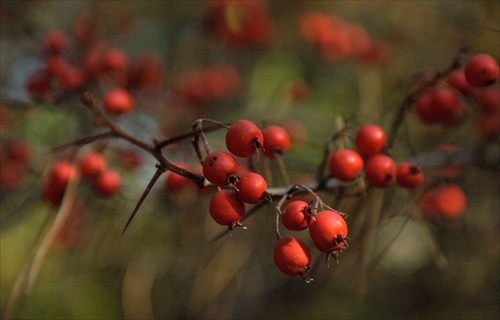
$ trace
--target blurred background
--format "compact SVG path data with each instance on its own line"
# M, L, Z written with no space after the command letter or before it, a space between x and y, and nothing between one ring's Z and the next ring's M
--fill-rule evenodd
M134 111L116 118L116 123L125 131L146 143L188 133L195 119L206 118L228 123L244 118L261 125L280 124L289 131L293 145L283 159L292 183L314 182L328 142L345 121L350 136L364 123L374 123L390 131L404 100L410 92L450 66L464 45L472 46L459 61L482 52L500 60L500 1L15 1L3 0L0 5L1 171L0 175L1 243L1 313L3 319L147 319L380 319L384 318L499 319L499 238L500 186L498 159L498 112L489 116L497 125L489 130L475 99L464 98L468 117L454 126L423 123L411 109L404 117L390 151L395 160L420 159L427 179L416 191L396 187L370 189L364 196L348 196L351 187L335 187L318 193L326 204L348 214L350 247L341 253L338 265L333 258L329 264L308 238L307 230L294 233L309 244L312 254L311 283L282 274L273 263L275 204L263 204L243 221L247 229L237 228L228 233L208 215L208 203L213 190L200 190L192 183L175 192L167 186L165 176L160 177L124 235L121 231L156 169L154 157L121 139L102 139L85 145L53 150L56 146L105 131L91 111L80 102L82 87L93 92L98 99L107 88L126 86L134 97ZM88 149L100 150L110 167L119 172L122 183L119 192L110 197L96 195L90 184L82 179L57 201L44 192L50 165ZM426 219L417 202L426 189L445 182L459 185L466 196L466 208L454 219ZM163 148L166 159L190 164L193 172L202 172L189 138ZM260 158L258 164L270 168L269 187L284 187L277 162ZM212 150L225 148L224 131L206 133ZM335 36L325 47L319 34L327 28L324 17L337 28ZM63 210L68 213L60 232L47 237ZM64 62L52 59L54 51L65 58ZM72 70L63 76L53 70Z

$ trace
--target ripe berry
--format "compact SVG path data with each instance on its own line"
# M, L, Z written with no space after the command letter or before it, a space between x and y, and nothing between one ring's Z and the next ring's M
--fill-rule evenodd
M355 139L356 145L361 154L367 156L371 156L379 153L383 151L386 146L386 141L387 139L385 131L380 127L374 124L366 124L361 127L357 132Z
M457 96L456 92L449 87L439 87L432 89L433 100L432 104L438 114L439 120L444 119L451 113L455 110L459 102L458 96Z
M133 107L133 98L127 90L120 88L115 88L105 94L104 99L104 107L106 112L112 115L119 115L131 111Z
M264 143L264 154L270 158L273 158L277 155L275 154L282 155L287 152L290 146L290 136L284 128L280 126L273 125L268 127L263 131Z
M221 225L230 227L228 229L233 229L234 227L242 225L240 221L245 215L245 206L243 202L236 196L236 193L229 190L223 190L218 188L217 192L211 197L209 204L209 212L214 221Z
M119 174L115 171L111 169L106 170L101 172L93 181L93 189L96 194L102 196L107 197L113 195L120 189L121 183L121 179Z
M287 205L283 211L281 215L282 222L285 227L286 228L291 231L299 231L305 229L309 226L312 217L309 204L307 202L300 200L294 200Z
M75 168L73 164L69 161L65 160L60 160L54 163L49 174L49 178L52 185L59 188L64 189L70 179L75 173Z
M316 214L309 227L309 232L312 240L315 245L320 251L328 253L333 253L346 247L346 242L348 231L347 225L344 218L337 212L330 210L325 210Z
M226 145L229 151L236 156L244 158L250 157L258 152L258 149L262 148L264 140L263 135L261 131L253 122L246 120L239 120L232 125L229 129L226 134Z
M342 149L333 153L329 161L329 170L332 176L342 181L351 181L357 177L361 172L364 166L364 162L362 158L356 151L348 149Z
M48 69L44 68L38 70L34 73L29 76L25 85L26 91L30 98L36 102L40 102L45 100L49 95L52 88L52 84L51 82L52 78L50 73Z
M52 30L44 35L43 44L44 48L48 53L53 54L58 54L65 50L69 47L69 41L66 34L60 30Z
M439 121L439 115L434 107L433 102L433 91L429 89L423 92L417 97L414 105L415 111L421 120L427 123L433 123Z
M308 270L311 259L311 254L305 243L300 239L294 236L285 236L276 243L274 250L273 259L275 264L282 273L291 276L301 275L307 281L311 281L306 272Z
M399 185L405 188L414 188L420 185L423 181L424 176L422 170L419 165L408 161L403 162L398 166L396 174L396 179Z
M240 177L235 185L237 189L236 195L243 202L251 204L255 204L260 202L266 197L267 183L263 177L259 173L250 172L242 177Z
M483 87L491 84L498 81L500 72L498 63L496 61L492 56L485 54L479 54L469 59L466 65L464 70L467 81L474 87Z
M203 174L208 181L217 186L224 186L230 184L234 184L237 179L235 175L238 171L238 167L234 157L230 153L223 151L214 151L207 155L207 156L203 162Z
M171 171L170 171L166 173L165 186L166 190L170 191L171 192L176 192L182 189L188 184L189 184L191 180L183 176ZM181 162L176 162L175 165L179 167L184 169L189 170L189 166L187 163Z
M431 220L442 218L447 219L455 219L461 216L466 208L467 200L466 195L462 188L458 184L449 183L433 189L426 190L421 196L419 203L419 205L425 217Z
M395 180L396 176L396 167L395 163L392 158L386 155L380 154L369 158L366 164L365 169L366 178L368 182L372 185L376 187L387 187L391 185Z
M464 71L464 69L456 69L449 74L448 75L446 79L448 84L463 94L467 95L471 93L473 89L473 87L467 80Z
M91 178L98 174L104 170L106 166L106 161L100 152L95 151L91 151L81 156L79 163L82 177L85 178Z

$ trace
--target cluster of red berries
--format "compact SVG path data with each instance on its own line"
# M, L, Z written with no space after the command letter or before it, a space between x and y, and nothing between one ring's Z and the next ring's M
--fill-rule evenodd
M230 126L226 134L226 146L228 151L220 150L208 152L207 156L203 159L202 172L206 180L217 187L217 191L210 200L209 209L210 215L218 224L227 226L231 229L242 224L241 220L245 214L245 203L255 204L267 199L267 182L260 174L240 169L235 157L244 158L249 158L261 151L267 156L272 157L283 154L289 149L290 141L289 134L280 126L270 126L261 131L259 127L249 120L239 120Z
M94 194L103 197L108 197L117 193L121 186L121 178L117 171L108 167L107 162L103 155L97 151L88 151L80 156L75 165L72 161L65 159L57 160L51 166L43 186L42 197L45 201L51 205L55 206L60 204L63 198L67 186L69 182L75 175L78 169L82 178L90 182L92 190Z
M338 257L341 251L347 247L348 233L348 229L344 214L334 210L321 203L319 199L312 205L301 199L290 201L282 206L278 205L278 214L280 215L283 226L290 231L298 231L308 229L310 237L315 247L322 252L327 254L328 260L332 255L338 262ZM302 277L307 281L311 281L307 273L311 259L311 254L305 242L296 236L292 235L278 238L276 245L275 243L273 260L280 271L287 275L292 276L298 275ZM323 208L321 210L317 209L319 205Z
M164 62L160 56L152 52L143 54L132 60L123 49L105 44L104 40L97 36L93 19L85 12L76 22L72 34L59 30L52 30L46 33L41 43L44 61L44 65L28 78L26 84L26 90L28 94L34 101L45 102L52 102L62 98L66 94L79 93L95 87L104 88L103 98L105 111L112 115L117 115L131 111L134 100L131 93L132 89L145 89L158 88L165 83Z
M229 98L233 97L238 94L241 88L241 77L237 70L233 67L227 64L222 64L200 69L190 72L184 74L179 77L174 85L177 94L188 103L193 105L197 105Z
M497 83L499 78L499 67L494 58L486 54L479 54L470 58L467 62L464 68L457 68L447 75L445 80L426 90L419 95L414 104L414 110L421 120L426 123L438 123L444 126L453 126L462 123L468 113L464 99L470 99L474 101L479 105L481 116L479 122L479 131L482 136L487 138L498 134L500 127L499 113L500 107L500 88Z
M342 149L334 151L329 158L328 167L330 174L335 178L344 182L350 182L362 176L364 169L364 175L368 183L373 186L383 188L391 186L395 181L403 188L414 188L420 185L423 180L423 173L419 165L415 163L407 161L401 163L397 167L394 160L389 156L383 153L386 149L387 136L385 132L380 126L373 124L366 124L358 129L355 139L355 144L358 151L351 149Z
M356 60L376 65L382 64L386 62L390 55L390 50L388 44L371 39L365 28L358 24L347 22L340 16L318 12L306 12L301 16L299 24L301 35L309 42L315 45L321 56L327 60L337 60L349 58L355 58Z
M214 0L210 2L207 14L205 19L205 23L208 30L213 33L222 40L233 46L242 46L261 45L269 40L271 33L271 26L270 13L266 2L261 0Z

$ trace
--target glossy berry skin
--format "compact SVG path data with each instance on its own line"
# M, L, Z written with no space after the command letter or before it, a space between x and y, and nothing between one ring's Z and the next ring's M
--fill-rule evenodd
M465 67L464 72L467 80L472 86L477 87L483 87L491 84L498 81L500 73L499 66L495 59L491 56L486 54L478 54L469 59Z
M115 171L111 169L106 169L99 174L95 179L92 184L93 190L96 194L103 197L107 197L111 196L115 194L119 191L121 184L121 178L119 174Z
M298 231L303 230L309 227L311 220L312 216L310 212L310 207L307 202L300 200L294 200L287 205L283 211L281 215L282 222L285 227L286 228L291 231Z
M359 176L364 166L364 162L361 156L356 151L348 149L340 149L342 150L335 151L330 158L329 163L329 171L333 177L346 182L354 180L358 176Z
M355 139L355 143L357 147L361 154L367 156L371 156L379 153L383 151L386 146L387 137L385 132L382 128L377 125L373 124L365 124L357 131Z
M337 212L330 210L325 210L316 214L309 227L309 232L312 240L316 247L322 252L331 253L343 249L346 245L345 241L346 241L348 233L348 228L344 218Z
M271 158L275 158L277 154L282 155L288 151L290 146L290 137L287 131L283 127L274 125L268 127L263 131L264 141L264 153L267 157Z
M424 176L421 167L415 163L407 161L399 164L396 174L396 180L399 185L404 188L409 188L409 189L418 187L423 182Z
M230 153L223 151L214 151L207 155L203 163L203 174L208 181L217 186L224 186L230 183L235 183L237 179L235 175L238 171L238 167L234 157Z
M214 194L210 200L209 205L209 212L214 221L220 225L227 226L231 229L237 226L241 226L242 225L240 221L245 215L245 206L243 202L236 196L236 193L229 190L218 189L218 191Z
M104 170L106 166L106 161L102 155L102 154L96 151L91 151L81 156L80 161L79 160L80 169L82 177L87 179L91 178L95 176Z
M275 246L273 257L274 262L280 271L287 275L292 276L300 275L306 279L308 279L306 272L311 260L311 254L305 243L300 239L294 236L286 236L280 239L279 239Z
M116 88L107 92L104 96L104 108L107 113L113 115L118 115L123 114L129 112L133 109L134 102L132 97L128 91L122 88Z
M253 122L246 120L240 120L231 125L226 134L226 145L229 151L234 155L238 157L247 158L252 156L257 153L259 149L261 149L263 145L264 139L263 135L261 131Z
M394 160L390 157L386 155L380 154L369 158L366 163L365 170L366 179L370 185L377 187L388 187L394 183L396 176L396 166Z
M235 185L236 189L237 189L236 194L239 199L245 203L254 204L261 202L266 196L267 184L266 180L259 174L254 172L250 172L242 177L240 177Z
M420 198L419 205L425 217L430 220L442 219L447 220L453 220L458 218L462 215L466 208L467 202L466 194L458 184L450 183L431 189L425 191Z

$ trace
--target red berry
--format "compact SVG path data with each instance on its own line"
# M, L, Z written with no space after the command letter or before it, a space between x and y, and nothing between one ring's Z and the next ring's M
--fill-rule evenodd
M308 276L306 272L308 270L311 259L311 254L305 243L299 238L292 236L286 236L280 239L279 239L275 246L273 257L274 262L280 271L287 275L292 276L300 275L308 281L312 280Z
M380 154L369 158L366 164L365 169L366 178L368 182L372 185L376 187L387 187L391 185L395 180L396 176L396 167L395 163L392 158L386 155Z
M422 170L419 165L408 161L403 162L398 166L396 174L396 179L399 185L405 188L414 188L420 185L423 181L424 176Z
M467 81L474 87L483 87L491 84L498 81L500 72L498 63L496 61L492 56L485 54L479 54L469 59L466 65L464 70Z
M442 218L450 220L455 219L461 216L465 210L467 202L466 194L458 184L449 183L433 189L426 190L422 195L419 202L419 205L425 217L431 220Z
M52 80L49 70L44 68L37 71L29 76L27 80L25 88L30 98L36 102L40 102L45 100L49 93L52 88L51 80Z
M273 125L268 127L263 131L264 143L264 154L270 158L273 158L277 155L275 154L282 155L287 152L290 146L290 137L288 133L284 128L280 126Z
M383 151L386 146L386 141L387 139L385 131L380 127L374 124L366 124L361 127L357 132L355 139L356 146L362 155L371 156L379 153Z
M66 35L63 31L59 30L54 30L45 34L43 41L44 48L51 54L56 54L60 53L68 48L69 44L69 41Z
M226 134L226 145L229 151L236 156L244 158L250 157L258 152L258 149L262 148L264 140L263 135L261 131L253 122L246 120L240 120L231 125Z
M207 155L207 156L203 162L203 174L208 181L217 186L224 186L230 183L234 184L237 180L235 175L238 171L238 167L234 157L230 153L223 151L214 151Z
M124 89L120 88L115 88L105 94L104 99L104 107L107 113L114 115L119 115L131 111L133 107L134 102L132 97L128 91Z
M351 181L357 177L361 172L364 166L364 162L362 158L356 151L348 149L342 149L333 153L329 161L329 170L332 176L342 181Z
M52 167L49 174L49 179L52 185L63 189L65 188L69 180L74 176L75 172L75 168L73 164L69 161L65 160L60 160L55 162Z
M91 151L81 156L79 163L80 165L81 174L83 178L91 178L98 174L104 170L106 166L106 161L100 152L95 151Z
M236 195L237 195L239 199L246 203L254 204L262 201L266 197L267 183L263 177L257 173L251 172L241 177L240 177L235 185L237 189Z
M439 121L439 115L433 104L433 91L429 89L423 92L417 97L414 105L415 111L421 120L427 123L433 123Z
M281 215L282 222L285 227L286 228L291 231L299 231L308 228L312 217L309 204L307 202L300 200L294 200L287 205L283 211Z
M470 94L473 89L473 87L467 80L464 71L464 69L454 69L447 77L447 83L454 88L459 91L463 94L467 95Z
M176 192L182 189L188 184L189 184L191 180L183 176L171 171L169 171L166 175L165 185L166 189L167 190L171 192ZM175 165L179 167L184 169L189 170L189 166L187 163L181 162L176 162Z
M124 71L128 68L129 64L129 59L127 55L123 50L116 48L109 48L103 52L102 65L105 70L116 71Z
M348 232L348 228L344 218L337 212L330 210L325 210L316 214L309 227L309 232L314 244L320 251L328 253L333 253L346 247L346 241Z
M107 197L115 194L120 188L121 184L121 180L120 175L115 171L110 169L106 169L108 170L103 171L97 176L93 182L93 189L95 193L101 196Z
M432 90L433 99L432 104L436 111L438 115L439 120L446 118L446 116L454 111L457 106L459 102L458 96L457 96L456 92L449 87L437 87Z
M243 202L237 197L236 193L229 190L224 190L218 189L218 191L214 194L210 200L209 205L209 212L214 221L223 226L227 226L231 229L237 226L241 226L242 225L240 221L245 215L245 206Z

